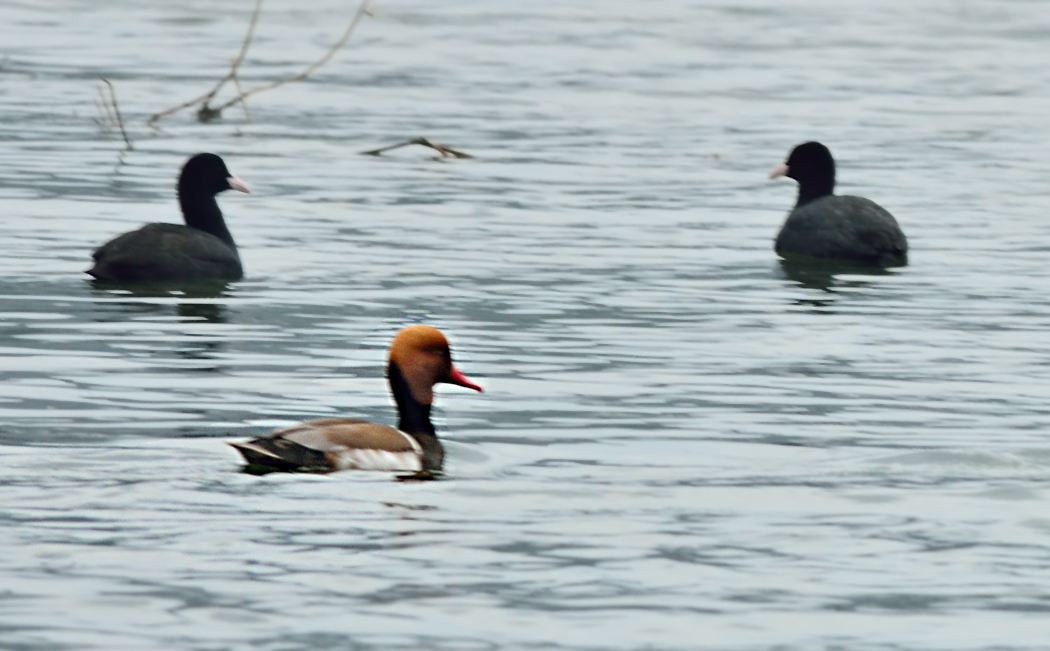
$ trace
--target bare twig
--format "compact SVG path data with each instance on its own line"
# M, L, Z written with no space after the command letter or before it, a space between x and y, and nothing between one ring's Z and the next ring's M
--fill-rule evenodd
M344 33L340 38L322 57L300 72L270 83L255 87L240 93L236 97L213 109L217 113L239 102L243 102L250 96L294 82L304 80L311 74L324 65L345 45L364 16L372 16L372 0L362 0L361 4Z
M246 116L250 117L246 103L248 97L289 83L304 80L334 57L337 52L345 45L364 16L372 16L372 0L363 0L346 30L337 42L319 59L300 72L281 79L246 90L241 89L237 72L243 61L253 36L263 0L257 0L247 33L240 52L233 60L229 71L210 91L188 101L155 114L149 118L147 125L152 126L162 118L182 110L200 104L196 114L200 121L205 122L220 117L223 110L239 103L244 105ZM237 90L237 96L213 108L210 103L227 82L233 82Z
M252 40L261 10L262 0L257 0L241 50L231 63L231 70L227 79L231 79L235 77L237 69L243 62ZM217 93L226 80L221 80L213 92Z
M193 99L152 115L147 122L147 126L153 126L162 118L200 103L201 107L198 111L198 117L202 122L217 117L218 113L208 107L208 104L228 82L232 81L236 82L236 75L238 67L242 64L251 43L261 10L263 0L257 0L250 20L248 29L240 51L236 57L232 59L230 71L209 91Z
M183 103L152 115L147 122L147 126L155 127L156 122L162 118L194 105L209 98L210 92Z
M245 118L246 122L251 122L251 116L250 111L248 105L246 101L242 101L241 104L245 114ZM236 89L239 94L243 94L243 90L240 83L239 77L234 74L232 80Z
M440 153L443 157L450 157L466 159L474 158L474 156L465 153L440 144L435 143L424 137L418 137L397 144L359 153L366 155L380 156L382 153L407 146L412 145L422 145L433 149Z
M104 135L108 135L111 131L115 121L112 115L110 107L105 95L102 82L100 80L96 87L97 96L94 99L94 103L99 116L93 120Z
M106 78L100 78L103 83L109 88L109 103L103 95L101 98L101 103L106 109L107 115L119 128L128 150L132 150L134 148L131 140L127 134L117 100L114 87ZM101 86L99 89L100 96L102 95ZM112 111L108 110L112 104Z

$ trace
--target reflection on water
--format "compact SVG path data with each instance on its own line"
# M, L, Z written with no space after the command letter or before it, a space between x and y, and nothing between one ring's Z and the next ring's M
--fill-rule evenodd
M166 312L173 305L178 316L188 320L201 320L213 323L226 323L224 299L228 297L229 282L157 283L115 283L91 279L90 283L94 294L104 303L125 309L130 315ZM109 318L120 319L119 314L109 314Z
M249 122L234 110L209 126L176 116L149 130L147 115L208 90L240 47L250 6L216 12L212 2L0 3L6 34L0 76L0 498L0 644L21 649L761 649L1044 649L1050 634L1046 561L1050 523L1044 512L1050 394L1045 197L1050 170L1045 15L1028 2L976 3L688 3L383 3L350 44L310 80L251 98ZM248 476L224 442L315 416L344 416L396 423L384 376L386 346L397 328L429 322L449 333L459 366L486 385L481 399L449 385L438 387L434 420L449 450L442 482L399 482L385 473ZM252 186L253 194L222 206L246 267L245 280L218 287L105 287L83 276L95 246L146 222L180 222L173 186L180 165L198 151L216 151ZM913 247L908 266L887 271L778 262L770 242L796 189L764 180L791 145L817 138L835 150L842 192L875 197L900 220ZM267 3L240 81L255 85L301 69L338 36L344 3ZM113 80L135 150L94 126L92 98L99 74ZM419 135L453 144L478 158L440 161L409 149L383 159L354 153Z
M177 314L184 319L195 320L202 320L211 323L226 323L225 310L221 304L215 303L202 303L194 301L186 300L178 303L176 307Z
M210 299L222 297L229 290L230 283L225 281L159 282L135 283L123 283L98 280L93 278L87 280L93 288L97 294L122 295L133 297L149 298L174 296L192 299Z
M892 274L894 271L875 266L855 264L811 258L792 257L779 259L780 267L787 278L803 287L833 294L835 286L859 288L870 285L866 278L875 278ZM842 279L843 275L849 279Z

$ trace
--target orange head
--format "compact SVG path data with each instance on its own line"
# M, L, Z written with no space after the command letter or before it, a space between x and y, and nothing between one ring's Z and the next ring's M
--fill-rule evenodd
M405 379L415 399L422 404L433 404L433 385L439 383L455 384L481 392L482 388L457 369L452 362L449 343L443 334L435 328L425 325L415 325L404 328L395 336L389 351L389 365L396 365Z

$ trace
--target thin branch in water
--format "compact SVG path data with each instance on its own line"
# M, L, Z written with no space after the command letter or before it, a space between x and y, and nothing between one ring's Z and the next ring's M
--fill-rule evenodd
M251 116L250 111L248 105L246 101L242 101L241 104L245 114L245 118L246 122L251 122ZM243 94L243 90L240 83L238 76L234 73L232 80L236 89L239 94Z
M252 40L261 10L263 0L257 0L241 50L231 63L231 68L228 79L234 78L239 67L243 62ZM213 93L217 93L225 81L221 81L217 85Z
M207 121L218 116L218 113L208 107L208 104L228 82L232 80L236 83L236 71L243 62L254 36L254 32L258 22L263 0L256 0L256 2L241 49L236 57L232 59L230 71L222 78L216 84L211 90L199 96L178 105L152 115L147 122L147 125L153 127L157 121L167 116L200 103L201 107L198 111L198 120Z
M388 151L412 145L420 145L431 148L438 152L444 157L451 157L465 159L469 159L474 158L474 156L431 141L423 137L417 137L403 142L373 150L359 152L363 155L379 156Z
M210 91L190 100L155 114L149 118L146 125L153 126L162 118L182 110L200 104L196 114L199 121L206 122L220 117L223 110L239 103L244 104L246 115L251 120L245 100L251 96L290 83L303 80L329 61L345 45L364 16L373 16L372 4L373 0L363 0L343 35L322 57L300 72L281 79L246 90L241 88L237 74L238 69L243 62L254 34L263 0L257 0L241 50L232 61L230 70ZM237 90L237 96L213 108L210 103L228 82L233 82Z
M125 128L124 124L117 100L114 87L108 79L100 78L101 82L107 86L109 91L109 98L105 97L100 84L99 88L100 102L105 109L105 115L109 120L109 124L116 124L119 128L128 150L134 150L132 142Z
M236 97L213 109L216 114L220 114L225 109L239 102L243 102L250 96L279 87L286 84L306 79L311 74L324 65L345 45L364 16L372 16L372 0L363 0L343 35L322 57L300 72L270 83L255 87L240 93Z
M95 87L98 95L96 101L104 123L107 129L114 123L115 119L111 112L111 108L105 94L105 89L100 79Z
M112 115L110 107L105 95L102 82L100 80L96 87L97 96L93 99L99 117L93 118L93 120L99 128L103 135L108 135L112 130L112 126L115 121Z
M110 98L119 128L128 150L132 150L133 146L132 142L127 133L124 124L117 100L114 87L107 79L102 78L102 81L109 87Z
M146 124L151 127L155 127L157 121L158 121L162 118L194 105L208 98L211 93L205 93L193 99L155 114L150 117Z

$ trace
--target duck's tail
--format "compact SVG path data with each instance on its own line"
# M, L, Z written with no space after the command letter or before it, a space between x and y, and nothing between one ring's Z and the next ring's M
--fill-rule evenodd
M323 452L280 438L259 438L244 442L226 442L242 455L249 466L260 466L276 470L293 471L306 471L331 470L330 462Z

